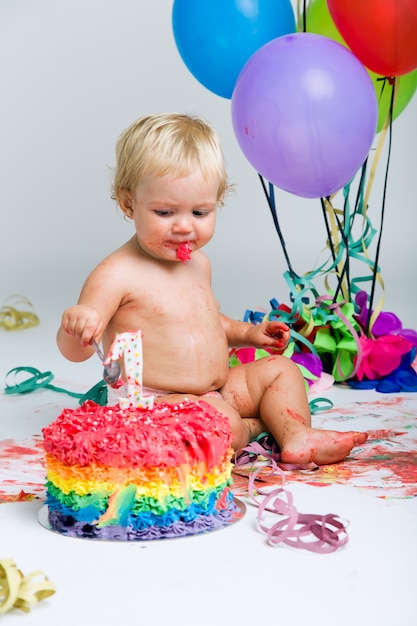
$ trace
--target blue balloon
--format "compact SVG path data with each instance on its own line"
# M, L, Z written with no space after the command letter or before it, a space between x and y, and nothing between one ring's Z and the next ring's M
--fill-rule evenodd
M200 83L215 94L230 99L240 71L251 56L264 44L280 36L296 32L294 12L290 0L174 0L172 14L173 33L178 50L187 68Z

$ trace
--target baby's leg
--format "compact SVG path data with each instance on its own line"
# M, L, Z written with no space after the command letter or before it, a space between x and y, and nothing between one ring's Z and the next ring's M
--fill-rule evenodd
M260 418L281 448L281 460L286 463L298 463L307 464L312 462L323 464L338 462L347 456L355 445L363 444L367 438L366 433L319 430L311 427L311 416L303 377L297 365L285 357L279 356L270 356L254 362L232 368L229 373L228 381L221 391L222 397L238 411L242 418L251 416Z

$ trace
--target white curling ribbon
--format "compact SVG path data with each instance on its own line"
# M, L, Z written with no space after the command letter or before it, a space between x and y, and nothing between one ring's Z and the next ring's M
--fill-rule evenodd
M117 334L112 344L106 362L118 360L123 354L124 360L124 364L127 381L127 398L119 398L119 404L122 409L131 407L148 408L153 408L154 395L144 396L142 394L143 389L142 378L143 362L142 339L142 331L138 330L133 332L126 332Z

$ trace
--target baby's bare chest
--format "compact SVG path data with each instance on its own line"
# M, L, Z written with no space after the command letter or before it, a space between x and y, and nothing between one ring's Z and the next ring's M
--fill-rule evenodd
M173 325L186 326L190 323L195 326L210 324L218 324L220 314L218 305L209 283L205 278L189 276L184 280L174 280L171 276L159 275L145 277L140 281L135 283L128 296L118 311L117 316L119 322L123 320L123 326L134 326L139 327L152 321L158 320L158 324L169 323Z

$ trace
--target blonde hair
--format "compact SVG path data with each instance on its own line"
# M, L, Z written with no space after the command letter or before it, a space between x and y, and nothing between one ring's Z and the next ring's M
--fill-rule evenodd
M114 172L112 195L113 199L120 200L124 191L132 193L144 177L158 177L170 174L181 177L187 175L198 167L204 176L218 176L219 182L217 201L222 206L224 197L232 188L228 181L223 154L218 133L207 121L193 115L173 113L167 113L147 116L138 119L121 134L116 145L116 166Z

